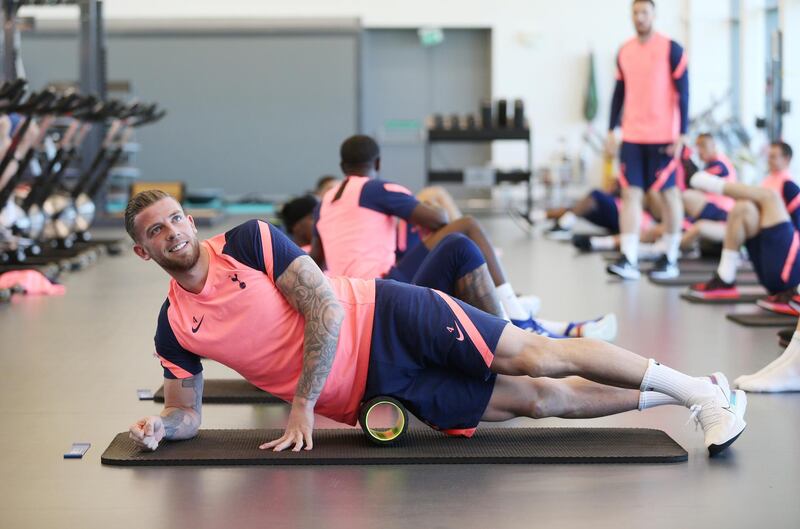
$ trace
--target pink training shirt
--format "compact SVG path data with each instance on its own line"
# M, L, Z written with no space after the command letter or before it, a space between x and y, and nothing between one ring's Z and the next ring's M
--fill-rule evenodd
M783 195L783 189L785 181L792 181L791 173L787 170L786 170L769 173L760 184L762 187L773 190L779 194Z
M615 127L622 109L622 135L625 142L641 144L662 144L673 143L681 133L685 133L688 125L688 83L687 58L683 49L676 43L660 33L655 33L644 43L635 37L626 42L619 51L616 76L617 82L611 116L611 130Z
M404 187L393 183L361 176L348 176L342 184L344 188L339 199L335 198L341 187L335 187L326 193L315 215L315 229L322 245L328 272L332 275L370 279L383 277L395 263L398 246L398 219L408 220L419 201Z
M171 280L168 298L162 307L155 339L156 354L160 358L165 378L187 378L202 371L201 358L212 359L233 369L254 385L286 401L293 399L302 368L305 321L303 315L291 306L277 287L276 281L294 259L305 254L281 232L265 222L252 220L202 243L210 257L208 277L201 293L195 294L185 291L175 280ZM333 277L327 279L345 312L333 365L315 408L316 413L347 424L356 425L360 403L365 389L375 304L375 281Z

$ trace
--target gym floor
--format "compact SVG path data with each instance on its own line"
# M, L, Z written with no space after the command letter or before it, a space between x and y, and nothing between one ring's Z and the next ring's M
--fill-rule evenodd
M709 461L701 433L686 422L690 414L683 408L665 407L581 423L593 426L634 426L663 428L689 452L689 462L671 465L540 465L452 465L409 466L169 468L126 469L101 466L99 457L114 435L142 416L159 412L160 405L137 401L136 388L158 388L162 373L152 354L155 319L167 292L167 276L153 263L143 263L129 250L121 257L104 257L92 268L64 277L68 291L65 297L20 299L0 309L0 373L0 419L3 425L0 441L0 527L115 528L279 527L372 528L376 527L467 528L548 526L561 528L660 527L796 527L800 516L800 458L796 447L800 432L800 395L749 395L748 428L726 456ZM615 310L621 323L618 344L698 376L720 369L731 378L757 370L780 353L775 330L739 327L723 318L730 307L694 306L679 299L680 290L654 286L647 281L620 284L608 279L599 256L576 256L571 246L525 235L507 218L484 219L516 289L543 297L542 315L551 318L586 318ZM205 405L204 428L255 428L283 426L287 414L283 406ZM62 453L77 440L93 443L84 460L62 460ZM574 424L578 422L517 420L508 426ZM206 377L235 377L219 365L206 365ZM320 418L317 428L334 427L335 423ZM200 235L223 232L233 221Z

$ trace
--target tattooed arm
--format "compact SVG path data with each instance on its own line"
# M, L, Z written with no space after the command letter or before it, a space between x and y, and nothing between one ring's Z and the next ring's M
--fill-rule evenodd
M305 322L303 364L285 434L280 439L261 445L261 449L274 448L277 452L293 445L293 451L298 451L305 445L306 449L312 449L313 410L333 364L344 314L344 310L338 301L327 279L309 256L301 256L296 258L276 280L276 285L290 304L304 316Z
M130 427L130 436L139 447L155 450L162 439L175 440L189 439L196 435L201 424L202 410L203 378L202 372L191 377L183 379L164 379L165 406L160 415L146 417L135 423Z

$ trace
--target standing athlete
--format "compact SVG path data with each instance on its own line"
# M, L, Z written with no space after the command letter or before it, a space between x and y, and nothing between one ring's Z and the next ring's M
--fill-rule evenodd
M661 192L665 209L662 221L666 229L660 243L664 252L650 274L658 278L674 278L680 273L677 265L683 217L683 207L680 191L676 186L676 171L680 162L679 157L687 138L689 92L687 58L681 45L652 29L656 6L652 0L633 0L633 22L638 35L622 45L617 58L616 86L613 96L607 145L608 154L615 154L617 146L615 130L621 123L622 141L620 152L620 184L622 188L621 235L620 239L621 257L607 268L608 272L626 279L638 279L640 275L638 264L638 249L643 197L643 193L651 189Z

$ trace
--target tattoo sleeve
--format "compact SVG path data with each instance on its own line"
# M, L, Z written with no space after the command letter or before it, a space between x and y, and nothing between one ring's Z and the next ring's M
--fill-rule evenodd
M165 407L161 414L165 430L165 439L176 440L188 439L195 436L200 426L202 413L202 399L204 382L202 373L186 379L171 381L169 389L165 380Z
M499 300L496 294L496 289L489 273L487 265L484 264L458 279L456 283L456 297L469 304L488 313L499 317L503 317L503 310Z
M314 401L319 397L333 364L344 314L344 310L339 303L327 279L309 256L302 256L295 259L276 281L276 285L291 305L304 315L305 323L303 365L295 396Z

